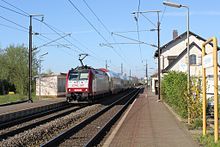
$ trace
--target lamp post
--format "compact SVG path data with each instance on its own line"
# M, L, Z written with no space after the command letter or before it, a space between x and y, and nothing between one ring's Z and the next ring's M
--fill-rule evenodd
M162 11L158 10L149 10L151 11L134 12L131 14L142 13L150 13L154 12L152 13L157 13L157 28L155 29L150 29L150 31L157 31L157 39L158 43L157 41L158 45L157 46L155 45L151 45L150 43L150 46L155 47L157 47L158 51L158 102L159 102L161 98L159 97L161 97L160 95L160 91L161 79L160 81L161 77L160 79L161 75L160 77L161 70L160 65L160 26L159 13ZM137 17L134 18L137 19Z
M35 16L42 16L43 18L43 15L38 15L32 14L34 15L29 15L30 19L29 32L29 79L28 77L29 83L28 94L28 98L29 102L33 102L31 95L32 85L32 50L33 52L32 47L32 34L33 36L32 27L32 18Z
M188 6L179 4L166 1L163 2L164 5L172 7L179 8L183 7L187 9L187 58L188 56L187 71L188 74L187 79L187 85L188 95L190 92L190 57L189 42L189 8Z
M164 1L163 4L167 6L178 8L179 8L183 7L187 9L187 58L188 56L187 70L188 74L187 79L187 90L189 95L190 93L190 57L189 42L189 8L188 6L175 3ZM189 107L188 109L188 124L192 123L191 122L190 114Z

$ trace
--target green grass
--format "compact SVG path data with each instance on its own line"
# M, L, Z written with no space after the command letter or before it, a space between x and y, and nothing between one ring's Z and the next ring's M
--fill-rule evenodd
M201 136L198 138L199 142L203 145L201 146L210 147L220 147L220 139L217 144L216 142L215 144L214 140L214 136L209 134L205 136Z
M27 96L22 95L18 94L15 94L11 95L0 95L0 104L3 104L13 102L25 100L27 99Z

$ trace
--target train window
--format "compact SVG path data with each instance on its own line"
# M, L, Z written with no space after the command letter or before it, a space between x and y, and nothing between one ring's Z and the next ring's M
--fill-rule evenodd
M80 80L87 80L88 78L88 73L80 73Z
M70 73L69 76L69 80L74 80L78 79L78 73L74 72L75 73Z

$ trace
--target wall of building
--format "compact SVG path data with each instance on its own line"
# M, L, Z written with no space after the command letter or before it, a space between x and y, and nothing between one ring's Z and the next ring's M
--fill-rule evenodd
M155 87L156 87L155 83L156 85L156 81L158 81L158 78L156 77L152 77L151 81L152 83L151 84L151 88L152 92L155 92L156 91Z
M65 96L65 76L59 75L51 75L53 76L49 76L41 77L41 79L39 83L39 78L36 78L36 95L39 96L46 97L50 97ZM41 87L40 85L41 83Z

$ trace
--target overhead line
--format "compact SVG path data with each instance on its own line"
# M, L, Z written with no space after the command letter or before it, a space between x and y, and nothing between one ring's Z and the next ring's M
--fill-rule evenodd
M29 14L23 10L9 3L4 0L0 0L7 4L16 9L22 12L23 12L23 14L21 13L6 7L0 5L1 7L8 10L21 15L24 16L29 17L30 14ZM68 48L69 49L73 49L73 50L78 52L78 54L80 50L81 51L84 52L84 51L72 43L68 40L67 40L64 38L67 42L71 43L74 47L76 47L79 51L78 51L74 49L60 43L57 43L64 47ZM56 30L59 30L57 29L55 30L55 29L46 23L44 22L45 25L50 29L55 32L55 34L59 35L60 36L61 36L60 33L59 34ZM38 34L41 36L49 40L52 40L47 37L41 34ZM34 19L43 23L42 21L36 18L34 18ZM93 52L87 48L90 52L95 53Z
M87 18L79 9L75 6L71 0L68 0L69 2L78 12L87 22L87 24L88 22L90 26L100 35L102 39L106 41L107 44L108 42L105 38L98 30Z
M45 25L56 34L60 36L61 36L60 32L59 34L58 31L63 33L65 33L56 28L46 23L41 21L41 20L36 18L36 20L41 22ZM85 51L81 49L77 46L75 45L71 42L65 38L63 39L66 40L68 42L77 49L79 49L74 51L77 51L79 54L79 51L84 52L85 52ZM76 41L82 45L82 43L76 39L71 36L70 36L72 39ZM96 55L93 51L84 46L84 47L95 55ZM61 45L63 46L62 43ZM71 47L66 47L69 48Z
M0 7L10 11L18 14L23 16L27 17L28 15L21 13L7 7L0 5Z
M139 24L137 19L136 23L137 31L138 40L140 43L140 39L139 28ZM142 50L140 44L138 44L139 48L140 55L141 59L141 63L143 59L142 56Z
M96 18L108 32L111 33L111 32L106 26L99 18L91 8L85 0L82 1L86 4L86 5L88 8L93 14Z
M121 37L126 39L131 40L136 42L143 43L142 41L131 38L115 33L111 33L113 34Z
M44 24L58 35L61 37L62 37L62 35L56 31L53 27L48 24L44 22L41 22ZM71 42L65 38L63 39L65 40L71 44L80 51L85 52L77 46L75 45Z
M111 32L107 27L95 13L85 0L82 1L86 4L87 7L92 13L100 23L110 35L111 33ZM122 61L123 59L126 63L127 61L116 51L113 47L113 50L118 56L122 58ZM114 42L117 43L116 38L115 40L114 36L110 36L112 37ZM121 47L117 44L119 49L121 50Z
M18 26L24 29L28 30L29 29L13 21L6 18L2 16L0 16L0 18L4 19L5 20Z
M23 10L9 3L4 0L0 0L7 4L22 12L28 16L29 16L29 14Z
M61 36L59 32L58 34L58 31L63 33L65 33L60 30L56 28L55 27L48 24L44 24L56 34L60 36ZM89 51L95 55L98 55L96 54L91 50L80 42L80 41L76 39L71 36L69 37L71 38L75 41L77 42ZM63 38L73 46L76 47L79 51L76 50L74 50L78 52L81 51L84 52L84 51L77 46L72 43L68 40L67 41L65 38ZM37 19L35 20L42 21L38 19Z
M140 13L143 17L149 21L156 29L158 27L148 18L144 15L145 14Z
M138 12L140 11L140 5L141 1L139 0L138 3ZM138 13L137 14L137 18L139 18L139 13Z
M2 24L0 24L2 26L12 29L17 30L28 33L28 31L22 30L18 28L13 27L8 25Z
M4 7L6 8L4 9L10 10L8 11L12 11L23 16L29 17L29 14L23 10L9 3L4 0L0 0L2 1L16 9L24 13L25 14L20 13L9 8ZM43 21L36 18L33 18L36 20L41 22L49 28L53 31L58 35L61 37L62 37L59 33L46 23L44 22L42 22ZM83 50L79 49L76 45L75 47L81 51ZM64 38L65 40L69 42L69 41ZM27 27L26 29L28 29Z
M57 42L60 46L70 49L79 53L81 53L77 50L72 48L67 46L67 45L59 43L60 42ZM41 36L51 41L53 40L41 34L39 35Z
M140 39L139 28L139 21L138 23L139 17L139 13L138 13L137 14L136 24L137 30L138 40L140 43ZM140 44L138 44L140 53L141 61L141 63L143 59L142 56L142 50ZM142 1L139 0L138 5L138 12L140 11L140 2Z
M96 56L98 55L93 51L84 45L78 40L72 37L71 37L73 40L77 42L86 49ZM103 59L100 58L102 57L99 57L102 61L106 61ZM93 58L97 58L97 59L99 58L95 57ZM90 56L91 56L91 55L90 54Z
M37 48L41 48L42 47L47 46L47 45L57 41L66 37L67 36L71 34L66 34L68 35L62 36L61 37L46 43L37 47Z
M167 6L165 6L163 11L162 16L160 22L161 24L163 19L163 18L166 11Z
M137 33L137 29L136 31L126 31L114 32L115 33ZM139 32L145 32L150 31L152 30L139 30Z

